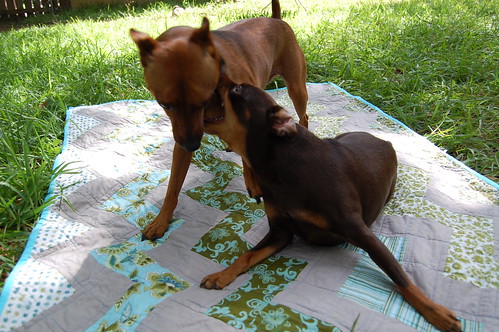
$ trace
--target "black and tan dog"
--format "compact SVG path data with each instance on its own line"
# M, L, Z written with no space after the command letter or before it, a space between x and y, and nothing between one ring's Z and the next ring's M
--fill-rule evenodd
M263 17L247 19L235 22L217 30L210 31L208 19L204 18L202 25L199 29L184 26L172 27L155 39L144 33L132 29L130 33L133 40L139 48L146 84L171 121L175 142L172 161L172 170L165 199L159 214L143 231L143 237L152 240L161 237L168 228L178 201L178 196L186 176L192 157L192 152L199 148L203 134L205 122L215 123L223 119L223 108L220 97L216 92L221 74L227 75L230 79L238 83L249 83L262 88L276 75L280 75L287 85L290 97L300 118L300 123L307 127L306 107L308 98L306 87L306 65L303 53L290 26L281 19L279 0L272 0L272 17ZM246 183L251 196L257 197L262 193L253 179L251 172L245 164L244 171Z
M348 242L365 250L373 260L394 282L405 299L413 306L434 326L443 331L460 331L460 323L452 311L433 302L414 285L391 253L369 228L379 215L392 194L396 182L397 162L396 154L390 143L363 132L353 132L340 135L333 139L320 139L302 126L295 124L292 117L264 91L251 85L237 85L227 80L222 86L226 112L223 122L207 125L207 132L217 135L251 167L262 190L270 228L269 233L254 248L242 255L231 265L222 271L205 277L201 283L202 288L222 289L255 264L283 249L292 242L294 234L312 244L333 246L344 242Z

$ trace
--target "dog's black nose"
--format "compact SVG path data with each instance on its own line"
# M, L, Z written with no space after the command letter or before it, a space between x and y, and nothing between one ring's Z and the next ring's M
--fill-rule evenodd
M182 146L185 150L189 152L193 152L197 150L200 146L201 143L200 140L190 140L183 142Z

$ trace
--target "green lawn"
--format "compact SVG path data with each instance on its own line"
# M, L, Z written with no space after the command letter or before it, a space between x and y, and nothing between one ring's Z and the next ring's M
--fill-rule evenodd
M498 44L498 1L455 0L411 1L351 0L301 0L306 10L293 0L280 0L284 18L295 30L308 62L308 82L332 82L376 105L431 140L467 165L495 181L499 179ZM168 26L183 25L199 26L202 16L208 16L214 29L237 19L266 15L262 10L271 0L237 1L185 1L183 5L186 9L180 16L172 17L173 0L140 6L123 6L94 8L22 21L27 27L0 33L0 224L3 231L0 240L0 286L22 251L28 234L36 222L43 207L50 203L44 201L51 178L59 172L67 172L71 167L53 170L53 162L61 148L66 108L74 106L126 99L152 99L145 87L136 48L129 37L128 30L132 27L156 36Z

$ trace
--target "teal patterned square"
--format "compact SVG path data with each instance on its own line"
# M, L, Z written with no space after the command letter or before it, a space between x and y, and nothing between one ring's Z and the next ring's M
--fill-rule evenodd
M99 207L104 210L121 216L133 225L141 229L151 222L159 212L158 208L144 198L154 189L169 178L170 170L160 171L144 173L141 174L114 194Z
M112 307L90 327L86 331L108 331L135 330L139 325L156 306L170 296L191 287L190 283L173 274L170 270L160 265L147 255L147 251L156 247L167 241L172 232L181 226L184 220L173 220L167 233L161 238L155 241L142 241L141 234L135 235L126 241L94 250L90 253L99 263L135 282Z

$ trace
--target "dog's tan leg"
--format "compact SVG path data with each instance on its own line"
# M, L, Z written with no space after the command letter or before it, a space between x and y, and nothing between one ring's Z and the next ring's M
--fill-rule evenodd
M143 239L155 240L163 236L167 230L178 202L178 197L188 171L193 154L192 152L188 152L179 145L175 144L173 152L172 166L172 170L168 185L166 196L159 214L156 217L143 231Z
M453 312L448 309L447 308L437 304L429 299L421 290L410 281L406 287L398 287L400 292L404 297L417 311L421 313L428 322L437 328L442 331L457 332L461 332L461 324Z
M233 264L221 271L207 276L201 281L201 287L209 289L222 289L231 283L236 277L245 272L254 265L277 252L277 248L269 246L256 251L248 251L235 260Z
M454 313L448 309L433 302L416 286L411 281L398 262L388 249L372 232L366 225L360 229L355 231L355 235L349 238L349 242L365 250L376 264L392 279L406 300L431 324L440 330L454 332L461 331L461 324Z
M243 173L245 181L246 188L248 192L249 196L256 199L258 203L260 203L263 193L258 183L252 170L243 160Z
M300 119L299 123L308 129L308 116L306 113L308 98L308 94L306 85L307 75L307 70L305 58L303 52L295 41L294 43L290 44L291 49L286 52L286 56L283 58L279 68L279 74L283 79L288 89L288 93L293 103L295 109Z
M222 289L233 281L236 277L245 272L253 266L258 263L283 249L292 242L293 234L287 227L281 227L282 221L269 204L266 204L266 210L269 221L270 231L256 246L236 259L233 264L221 271L207 276L203 279L200 286L209 289Z

